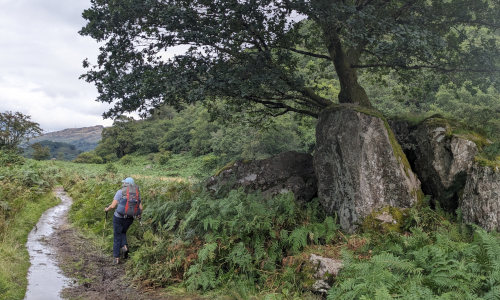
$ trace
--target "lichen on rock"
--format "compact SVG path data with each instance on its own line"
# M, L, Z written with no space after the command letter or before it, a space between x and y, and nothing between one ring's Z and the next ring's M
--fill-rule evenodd
M465 222L477 224L487 230L500 230L500 167L482 166L476 163L470 171L460 202L460 208Z
M391 122L391 126L395 129L397 138L401 143L411 162L413 168L422 184L422 189L425 194L432 195L434 203L439 203L445 210L453 212L458 206L458 201L459 195L463 189L468 172L471 167L478 152L478 147L475 142L465 138L465 136L454 134L454 125L442 118L429 118L418 124L414 125L410 125L403 121L395 122Z
M395 207L409 207L416 203L420 189L420 183L412 171L403 151L397 142L386 121L378 112L347 105L337 105L324 110L319 117L316 134L316 147L314 159L315 170L318 180L318 194L321 202L327 211L332 214L337 213L342 229L352 231L361 223L362 219L373 211L388 205Z
M218 191L223 188L235 188L242 187L247 190L261 190L264 196L272 196L289 192L293 192L297 201L304 202L310 201L317 193L317 182L313 167L313 159L310 154L291 151L285 152L267 159L252 161L239 161L229 164L206 182L206 185L209 190Z

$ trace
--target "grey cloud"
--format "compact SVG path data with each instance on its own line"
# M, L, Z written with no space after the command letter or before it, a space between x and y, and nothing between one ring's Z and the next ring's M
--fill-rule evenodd
M96 94L95 87L77 78L83 73L82 61L85 57L96 58L98 45L88 38L82 37L77 33L85 23L81 16L82 10L90 6L90 0L1 0L0 19L0 111L17 110L32 115L32 119L40 123L45 130L55 130L77 126L90 126L98 124L109 124L110 121L103 121L101 115L109 106L94 101Z

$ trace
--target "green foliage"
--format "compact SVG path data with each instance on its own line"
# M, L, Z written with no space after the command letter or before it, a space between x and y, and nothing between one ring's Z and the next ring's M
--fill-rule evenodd
M111 162L107 162L105 167L105 171L113 174L116 174L118 171L117 167L112 163Z
M133 163L133 160L131 156L127 154L128 155L124 155L120 160L121 163L125 165L129 165Z
M44 211L58 202L49 192L59 178L58 174L59 170L51 166L38 164L30 160L25 160L14 153L0 151L0 160L8 163L0 163L0 242L0 266L0 293L2 299L22 299L26 290L27 281L26 277L29 266L29 256L25 247L28 234Z
M30 146L32 147L34 151L33 154L33 158L36 160L45 160L50 158L50 151L49 147L45 146L43 146L39 143L35 143Z
M484 92L475 88L471 88L469 84L461 87L451 86L441 86L439 90L436 94L436 101L432 104L431 109L435 112L457 119L474 128L480 128L484 131L491 137L495 139L500 139L500 104L499 97L500 93L492 87Z
M42 133L42 129L40 128L38 123L30 121L31 117L23 114L19 112L14 113L10 111L5 112L0 114L0 150L16 150L20 143L25 139L29 139L33 137Z
M73 162L78 163L86 163L97 164L101 164L105 161L103 159L94 152L93 151L91 152L84 152L77 156Z
M37 144L44 148L48 148L49 153L49 157L55 157L59 160L72 160L76 158L78 154L82 153L82 150L77 149L75 145L67 143L59 142L55 142L47 140L42 140L39 142L34 143L29 147L24 149L23 156L30 158L36 158L34 157L36 150L34 147L39 148L39 146L33 146Z
M207 170L211 170L232 160L241 159L261 159L287 151L293 150L303 152L312 152L315 142L315 136L314 132L315 122L312 118L288 115L266 120L260 124L250 124L248 115L242 114L234 117L238 120L248 119L243 122L228 123L221 120L211 120L211 116L205 107L198 105L190 105L179 112L167 114L168 118L162 117L160 113L155 113L148 119L137 121L127 119L115 122L114 126L103 130L103 139L94 152L106 161L113 161L131 154L152 154L151 159L157 161L160 165L165 166L171 158L171 154L183 154L188 152L197 157L208 155L216 156L218 160L212 159L203 167ZM219 115L222 102L218 102L216 108L212 108L212 114Z
M370 106L370 101L357 79L359 69L372 73L385 75L392 70L394 79L402 83L404 94L423 95L422 88L442 83L470 81L484 90L492 84L498 87L499 42L496 22L499 18L498 1L473 1L461 0L412 2L410 6L400 1L331 1L325 0L305 1L301 0L279 1L222 1L194 2L190 0L160 2L162 3L129 1L116 2L95 2L82 14L88 22L80 33L105 44L94 66L86 59L83 66L90 69L82 77L100 87L99 101L116 104L106 115L115 116L138 109L144 112L163 103L180 106L180 102L210 101L217 98L229 100L227 108L233 111L247 110L260 115L267 113L277 115L292 111L316 117L320 110L332 104L337 91L340 102ZM166 62L160 55L178 45L192 45L188 51ZM148 50L143 52L144 40L148 41ZM322 62L309 64L307 59ZM301 56L307 58L305 63L300 61Z
M208 154L202 158L202 168L206 170L211 171L217 168L218 163L219 159L216 155L212 154Z
M418 206L407 211L406 222L403 226L407 231L402 233L392 232L372 232L364 237L369 241L363 247L353 251L344 250L342 256L344 265L328 295L328 299L482 299L495 295L498 291L500 254L500 240L497 234L488 232L476 227L472 228L459 224L452 224L439 212L431 210L424 202Z
M500 160L500 141L498 141L484 147L483 150L482 154L488 159L491 160Z
M293 195L288 194L269 199L264 198L259 193L247 194L240 190L231 191L227 196L217 199L205 193L189 192L182 186L174 191L176 197L167 201L156 200L148 205L144 212L144 217L150 219L155 233L161 239L170 239L170 243L175 245L177 240L188 241L202 240L205 245L197 249L197 259L192 261L185 257L189 264L182 264L175 274L184 274L185 283L188 289L210 290L236 282L248 282L252 286L256 284L265 284L269 273L278 272L281 268L282 259L286 256L296 254L310 244L323 244L333 240L337 231L337 226L332 218L321 213L317 201L309 203L306 208L301 208L294 202ZM137 273L138 278L153 280L150 273ZM147 259L140 249L141 260L136 261L139 266L145 258L150 263L151 257Z
M158 154L158 163L161 165L166 165L172 156L172 152L168 151L163 151Z
M22 165L25 161L26 160L15 151L0 151L0 165L3 166L18 165Z

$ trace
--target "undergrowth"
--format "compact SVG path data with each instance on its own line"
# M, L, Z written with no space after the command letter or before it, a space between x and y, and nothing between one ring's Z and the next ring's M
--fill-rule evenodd
M133 256L137 271L136 276L142 279L148 279L153 285L163 285L183 280L188 290L199 290L204 291L236 285L243 290L248 290L254 293L273 290L292 290L300 293L301 286L295 286L280 277L285 270L282 262L285 257L295 255L310 244L325 244L331 242L336 236L338 228L334 219L322 213L316 200L302 207L296 204L292 194L281 195L270 199L265 198L259 193L247 193L241 190L232 190L225 197L215 198L206 192L190 193L179 191L180 197L169 201L157 201L150 203L144 212L145 217L150 220L151 227L145 235L145 246ZM168 261L168 265L154 264L155 261Z
M500 294L500 243L496 234L462 224L455 218L438 209L431 209L427 200L406 211L399 232L370 230L349 235L341 233L334 217L325 214L316 200L306 204L296 203L291 193L268 199L257 193L248 193L241 190L233 190L221 195L211 194L199 186L188 181L173 182L147 176L138 179L144 198L144 212L141 226L135 221L128 234L132 254L127 266L128 273L139 285L157 288L165 288L178 294L193 291L204 294L211 298L246 299L321 299L320 295L311 293L314 271L306 265L311 253L342 259L344 265L328 294L328 299L497 299ZM103 208L110 203L124 176L99 170L79 176L63 175L74 199L71 215L72 221L100 242L111 254L112 232L109 219L105 221Z
M57 179L58 169L48 165L41 165L30 160L26 160L15 154L0 151L0 266L0 299L24 299L27 283L27 273L30 265L28 252L25 247L28 234L36 223L43 212L50 207L55 205L58 201L50 192Z

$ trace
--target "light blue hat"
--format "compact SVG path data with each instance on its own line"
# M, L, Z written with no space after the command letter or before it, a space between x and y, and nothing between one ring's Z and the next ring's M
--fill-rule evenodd
M129 185L134 185L134 179L130 177L125 178L127 179L122 180L122 183L131 184Z

